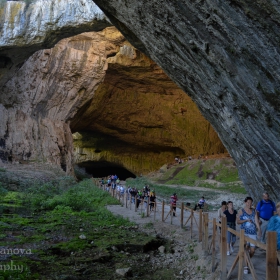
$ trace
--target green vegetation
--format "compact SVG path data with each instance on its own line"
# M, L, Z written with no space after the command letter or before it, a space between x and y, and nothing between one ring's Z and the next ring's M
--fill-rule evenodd
M202 187L211 189L215 189L223 191L229 191L233 193L239 193L246 194L246 191L243 185L238 176L238 171L233 160L230 158L224 158L222 159L194 160L188 161L180 165L175 165L170 168L165 172L159 175L161 176L153 183L155 188L156 187L163 183L167 185L182 186L182 185L189 186Z
M93 184L91 180L85 180L71 187L66 187L73 182L71 177L67 177L62 180L55 182L58 184L48 183L41 186L36 185L28 189L25 193L25 197L24 199L27 204L29 204L33 211L44 210L52 210L59 206L70 207L72 210L77 211L85 210L86 211L92 211L99 207L110 204L116 204L116 200L114 199L106 193L97 188L92 187Z
M78 183L70 177L62 177L55 180L40 184L36 181L25 190L17 191L10 191L6 188L0 187L3 194L0 198L0 205L3 209L0 225L0 244L1 248L20 250L27 249L29 253L20 255L16 253L4 255L6 259L0 265L10 265L11 261L17 266L23 266L24 270L0 271L0 279L63 279L68 275L74 276L78 279L87 279L93 274L95 279L112 279L112 275L115 275L115 269L129 266L133 269L133 273L140 278L150 279L138 264L143 262L143 252L150 248L158 248L164 241L139 232L133 223L126 219L112 214L105 206L120 203L107 193L96 187L91 179L85 180Z
M173 252L172 243L162 239L153 237L138 231L134 224L128 220L114 215L106 209L106 205L119 204L119 201L113 198L107 193L96 187L92 179L85 179L78 183L71 177L53 177L57 179L43 181L31 180L29 174L25 172L26 177L20 178L20 174L13 173L8 170L0 170L0 212L1 216L0 229L0 248L17 248L29 250L30 254L9 254L2 263L7 265L12 261L17 265L24 265L24 271L20 273L17 271L0 273L0 279L63 279L70 275L79 279L89 279L93 274L95 279L120 279L114 278L116 268L132 267L133 276L143 279L168 279L175 273L175 269L163 269L154 273L142 269L144 265L149 265L149 258L144 257L148 250L155 250L164 243L167 252ZM212 160L207 161L193 161L174 166L169 169L155 182L145 177L127 180L127 185L141 189L146 185L156 192L157 197L169 201L170 194L176 191L179 198L186 198L186 202L196 201L202 195L210 199L215 195L211 189L226 190L230 192L241 192L245 190L238 180L237 171L231 160L223 162ZM199 259L195 249L196 243L189 242L187 259L195 260ZM204 191L190 190L182 187L191 181L191 186L202 186L208 188ZM153 222L146 223L144 228L153 229ZM196 269L202 274L203 266ZM206 179L210 176L214 178L213 182ZM140 262L143 266L139 266Z

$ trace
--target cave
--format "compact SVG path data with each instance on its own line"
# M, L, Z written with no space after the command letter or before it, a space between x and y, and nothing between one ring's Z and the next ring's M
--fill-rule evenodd
M106 161L86 161L77 164L79 168L84 168L86 172L96 178L106 177L109 175L114 175L116 174L120 179L121 180L125 180L128 178L136 178L136 175L131 172L122 166L122 165Z
M43 1L34 1L31 6L22 1L7 1L1 8L1 19L0 82L1 86L0 105L0 138L6 141L0 148L0 159L16 163L26 160L25 154L30 152L29 162L40 161L50 163L64 168L67 174L73 174L72 162L85 158L84 153L73 155L71 132L82 130L98 131L126 141L130 145L135 143L140 147L179 147L189 156L228 150L239 171L239 175L251 197L258 198L266 190L272 199L279 200L280 141L279 134L280 128L279 95L280 24L277 3L261 1L162 1L153 0L145 1L132 0L121 6L118 0L93 0L100 7L85 5L83 1L76 1L75 6L69 5L69 1ZM159 161L174 156L169 152L145 161L140 154L118 158L118 162L124 162L128 158L126 167L138 174L155 170ZM98 35L88 32L56 42L55 38L65 37L89 30L100 30L100 21L105 21L105 15L125 37L128 43L120 35L112 36L112 26ZM196 114L191 114L191 105L181 98L186 92L201 113L211 124L214 130L209 131L210 124L200 123L190 126L189 120L197 120ZM87 153L96 160L104 157L89 149ZM178 87L175 93L165 75L174 81ZM113 116L104 104L117 109L118 115ZM143 87L143 81L155 81L154 86ZM125 55L124 64L130 68L121 68L118 64ZM114 154L110 152L108 162L114 161ZM151 103L145 96L154 96ZM45 11L49 11L49 18L45 18ZM156 85L162 80L162 88ZM172 95L175 100L166 100ZM207 140L203 135L212 135ZM222 141L217 146L218 136ZM139 83L132 82L134 76ZM141 106L141 100L148 107ZM138 49L133 51L130 44ZM180 146L177 139L182 138ZM72 18L79 19L78 24ZM187 124L186 130L181 124ZM118 81L125 81L125 86ZM9 17L8 25L4 24ZM53 50L45 49L54 46ZM117 79L116 72L121 74ZM119 108L124 104L127 108Z

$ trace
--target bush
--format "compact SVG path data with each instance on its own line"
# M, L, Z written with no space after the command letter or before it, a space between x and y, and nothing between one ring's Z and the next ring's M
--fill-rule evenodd
M42 184L42 185L38 182L34 182L32 186L24 190L24 198L25 204L29 204L33 211L37 210L41 210L45 208L45 205L48 200L53 198L61 194L71 187L74 183L76 183L74 178L72 177L67 176L65 177L61 177L52 181Z
M115 204L119 203L116 199L112 198L108 193L101 190L96 187L91 179L88 179L75 184L67 186L59 181L59 185L54 185L51 183L47 183L40 187L34 186L28 190L28 202L32 206L33 211L44 210L49 210L58 209L57 206L66 207L70 207L74 211L93 211L95 207L102 206L109 204Z
M3 197L8 193L8 190L3 187L0 181L0 196Z

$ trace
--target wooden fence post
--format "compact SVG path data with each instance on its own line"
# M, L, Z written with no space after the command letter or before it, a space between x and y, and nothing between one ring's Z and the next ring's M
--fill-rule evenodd
M227 224L226 217L222 217L221 220L222 221L221 225L221 280L226 280L227 278Z
M215 270L215 263L216 247L215 249L216 243L216 232L217 228L216 223L216 218L213 218L213 228L212 243L212 272L216 271Z
M154 208L154 220L155 222L156 212L156 204L157 206L156 202L152 202L155 204L153 204L154 206L153 210Z
M184 208L184 204L182 201L181 206L181 228L183 228L183 220Z
M149 209L150 205L149 207L150 201L150 197L148 197L148 200L146 205L147 207L146 211L147 209L147 218L149 215Z
M208 228L208 213L204 213L204 250L205 254L208 254L208 235L209 237Z
M266 279L268 280L273 279L277 279L277 269L278 271L277 264L277 232L267 232L267 241L266 260Z
M243 279L244 269L244 246L245 242L244 229L241 229L240 232L240 236L239 253L238 251L239 256L239 260L238 275L238 280L242 280Z
M164 222L164 206L165 202L163 200L162 202L162 222Z
M203 226L202 221L202 209L200 209L199 214L199 242L203 241L202 240L202 224Z
M193 235L192 236L193 228L193 219L194 211L195 210L191 209L191 230L190 228L191 232L191 239Z

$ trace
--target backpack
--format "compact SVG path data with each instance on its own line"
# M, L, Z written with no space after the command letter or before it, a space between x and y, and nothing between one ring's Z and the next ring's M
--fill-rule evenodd
M275 206L274 202L270 200L267 201L273 206ZM260 208L261 208L263 204L263 200L261 200L260 203Z

